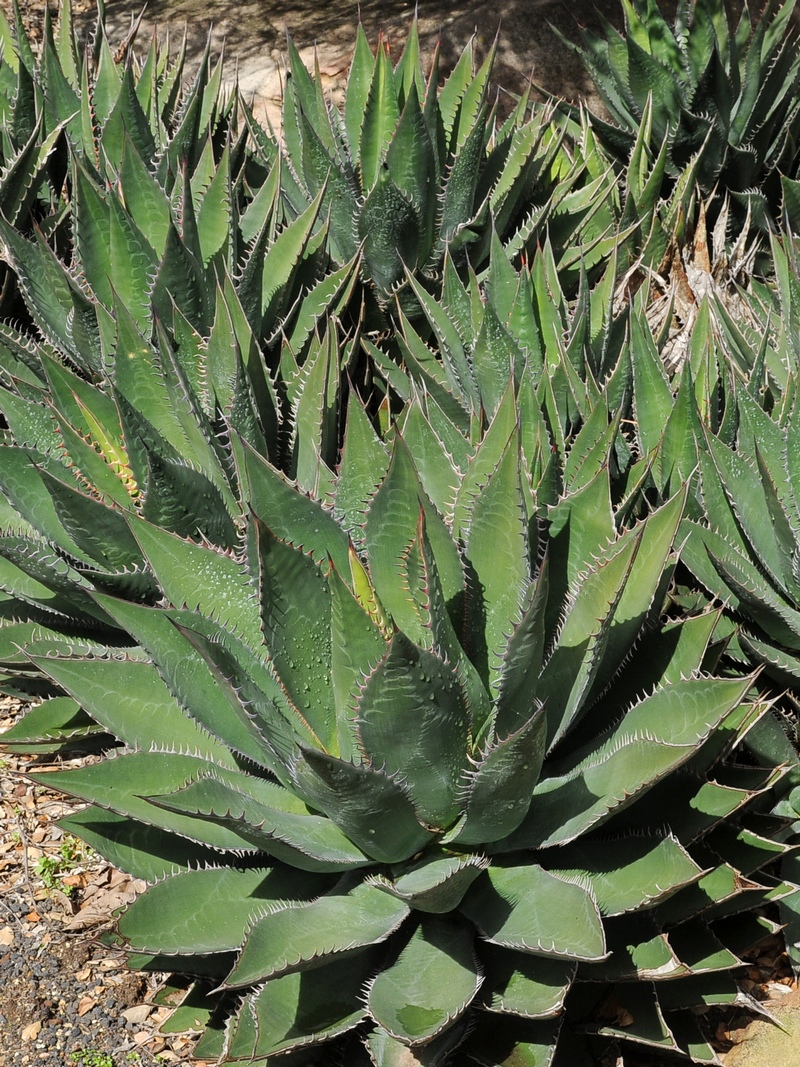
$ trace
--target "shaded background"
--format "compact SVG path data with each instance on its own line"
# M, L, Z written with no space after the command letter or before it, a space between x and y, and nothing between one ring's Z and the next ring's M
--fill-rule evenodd
M414 0L361 0L327 0L149 0L138 37L140 49L146 46L154 28L163 37L169 28L171 41L176 49L186 27L190 61L201 55L210 29L215 55L224 47L228 76L238 70L239 85L261 114L275 121L279 113L281 75L285 59L287 29L309 67L316 51L325 88L335 93L345 81L359 16L373 47L382 31L398 57L414 15ZM570 39L579 42L581 26L600 31L604 17L617 27L622 25L620 0L479 0L419 0L418 13L422 51L426 61L440 40L443 70L449 69L474 33L478 57L484 56L498 35L498 49L493 81L509 106L531 78L551 92L572 99L583 97L594 103L591 84L574 56L550 29L551 23ZM143 5L135 0L108 0L106 5L108 33L112 46L123 40ZM32 36L40 36L44 5L21 0L23 16ZM74 0L76 19L85 33L94 22L94 0ZM0 6L10 14L11 0L0 0Z

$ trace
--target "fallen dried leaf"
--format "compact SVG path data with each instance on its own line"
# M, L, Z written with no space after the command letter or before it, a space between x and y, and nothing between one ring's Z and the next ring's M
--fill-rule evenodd
M13 945L14 941L14 934L13 930L10 926L6 926L0 929L0 945L7 947Z
M42 1021L36 1021L23 1028L21 1035L21 1042L29 1042L35 1040L38 1036L42 1028Z
M26 922L32 923L36 923L41 921L41 916L35 911L30 911L24 918Z
M98 890L65 925L65 929L72 930L78 930L109 921L116 910L130 903L135 899L136 893L130 889L126 892L119 892L115 890Z
M80 1017L86 1014L94 1007L95 1007L97 1002L95 998L87 996L85 996L80 999L77 1006L76 1013Z
M51 892L50 897L54 904L56 903L63 909L63 915L59 917L64 920L73 916L78 909L78 903L71 895L66 893L61 890L56 889Z
M772 997L777 996L779 997L788 995L792 992L791 988L784 984L779 982L768 982L766 986L767 991Z

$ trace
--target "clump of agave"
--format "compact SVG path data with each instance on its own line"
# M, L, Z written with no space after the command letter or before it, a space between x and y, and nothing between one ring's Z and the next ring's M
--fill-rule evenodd
M632 400L637 422L638 452L659 497L688 482L694 485L682 526L681 564L673 596L685 610L715 601L726 606L726 664L734 673L757 667L759 691L775 705L747 736L748 757L758 765L784 764L787 770L773 796L775 813L790 820L796 835L798 791L797 719L798 639L796 632L797 476L795 460L797 373L797 263L792 241L774 239L771 248L777 276L771 286L760 283L744 296L751 321L735 320L714 293L708 294L699 309L681 368L670 382L661 364L668 347L663 334L657 347L644 331L632 334L638 352L632 364ZM781 901L780 910L789 952L796 967L798 959L800 897L796 893ZM780 864L784 877L797 881L797 859L789 854Z
M727 757L768 707L748 701L752 678L714 678L716 612L669 623L660 617L687 497L682 489L637 523L630 499L613 500L619 380L598 392L534 314L548 302L543 260L530 275L513 272L498 244L483 292L449 280L449 297L465 311L459 327L428 298L426 308L450 343L444 363L428 366L430 389L373 351L374 365L406 393L400 416L381 430L357 396L339 394L341 356L334 332L319 340L306 374L329 382L326 406L298 399L293 414L299 486L269 462L255 402L218 415L224 434L210 432L193 382L220 379L222 351L208 345L191 375L183 352L162 333L158 349L118 345L104 377L90 384L53 353L30 344L28 382L17 376L2 393L11 428L0 453L0 478L5 494L3 663L10 679L35 673L48 696L8 738L18 746L54 745L83 733L111 735L119 748L101 764L50 774L47 781L90 804L64 823L152 887L120 918L119 933L136 963L199 975L198 997L215 987L223 993L197 1054L256 1060L303 1049L376 1063L442 1063L456 1055L481 1064L501 1064L618 1037L713 1062L713 1054L682 1008L737 1000L738 954L771 927L748 916L755 901L777 900L791 890L760 871L786 850L747 817L748 805L780 772L739 767ZM345 426L337 473L320 475L320 434L338 410ZM172 470L202 480L192 495L166 494L164 439L172 443ZM55 444L89 436L94 465L67 463ZM620 1002L635 1022L622 1028L605 1008ZM408 323L405 344L421 358L424 351ZM113 429L130 454L103 448ZM242 368L242 397L257 392ZM30 429L33 410L42 412L37 439Z
M117 101L85 127L55 125L68 197L51 183L44 156L24 166L58 219L50 228L28 226L34 203L0 224L4 261L25 305L21 326L0 325L0 666L4 689L43 698L4 739L18 750L55 751L86 741L107 752L102 762L47 774L47 781L88 805L61 822L150 887L117 923L133 965L193 975L189 1014L208 1020L196 1055L251 1062L397 1065L569 1063L621 1040L704 1063L719 1062L693 1017L708 1006L740 1002L741 954L776 927L768 911L797 888L776 876L785 828L760 812L783 772L782 759L754 761L747 739L774 721L751 673L718 669L732 631L718 608L672 613L669 592L699 500L688 484L699 434L688 399L696 397L711 432L729 432L712 400L725 373L698 342L675 408L641 304L619 311L612 200L596 212L586 185L572 201L546 182L594 174L595 189L608 189L607 169L590 133L573 155L556 131L538 202L513 194L508 216L528 220L509 242L497 189L517 148L509 133L493 178L444 241L439 216L425 258L381 252L335 219L333 154L317 189L299 166L327 143L355 189L344 151L359 143L376 168L357 205L399 189L424 221L430 202L386 173L403 162L394 141L347 131L348 114L395 115L396 130L445 113L486 155L485 77L456 74L439 96L418 83L414 37L397 67L359 44L341 124L294 61L288 97L297 123L280 155L247 116L248 135L235 133L235 103L220 104L209 64L170 113L138 103L146 121L113 158L116 111L164 81L170 66L155 48L139 72L82 73L74 97ZM396 335L385 339L340 324L360 268L383 303L402 286ZM624 225L658 249L669 212L657 216L654 186L633 160L626 202L646 206L646 226ZM573 258L557 235L559 217L566 233L576 223L597 258ZM69 67L69 50L47 35L38 71ZM545 216L556 237L515 269ZM538 150L525 148L536 118L518 147L532 180ZM442 121L451 155L457 135ZM485 270L469 269L478 248Z
M490 98L494 49L475 72L472 41L462 53L454 69L440 87L438 50L425 74L415 22L400 57L394 66L387 45L381 40L374 55L360 26L342 105L325 98L319 77L309 74L289 40L289 63L284 94L282 142L279 148L248 115L258 157L269 167L280 154L283 196L298 214L319 196L329 224L327 247L334 266L341 268L360 251L360 273L385 317L367 324L380 327L399 301L407 315L422 315L409 277L438 298L446 253L463 277L468 269L485 271L493 233L514 259L530 256L546 236L571 264L590 264L609 254L618 233L619 209L611 163L589 130L569 131L553 118L553 108L531 105L527 93L502 123Z
M650 100L652 108L652 145L655 155L666 145L668 174L674 179L697 157L697 180L704 196L714 191L730 194L759 230L774 225L781 173L794 177L798 162L800 63L797 33L792 21L794 0L779 5L771 0L754 23L746 3L737 26L732 26L723 0L679 0L673 23L669 25L656 0L623 0L625 23L624 34L607 25L603 36L584 31L584 48L566 42L580 56L613 121L592 115L592 124L605 145L625 161L632 148Z

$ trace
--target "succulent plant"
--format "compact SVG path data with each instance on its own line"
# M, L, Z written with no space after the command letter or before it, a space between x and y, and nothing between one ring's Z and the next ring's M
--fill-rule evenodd
M377 467L346 439L340 485L380 480L363 519L363 556L357 556L343 526L249 450L245 460L253 513L239 559L160 530L137 515L125 520L163 597L156 607L93 590L88 599L152 656L36 655L32 661L58 688L47 737L55 737L54 710L70 730L78 707L126 746L111 760L47 777L49 783L91 803L66 823L120 865L156 884L121 918L119 930L129 947L238 991L254 987L226 1038L229 1058L266 1057L361 1028L375 1063L388 1063L407 1045L422 1062L436 1062L463 1039L467 1008L476 1027L466 1046L481 1063L503 1063L515 1048L548 1056L555 1047L563 1003L576 978L601 984L577 988L590 1029L618 1031L590 1012L610 984L639 1022L623 1036L673 1049L700 1047L668 1013L685 997L679 975L735 968L722 919L718 941L700 923L735 907L720 856L733 861L742 834L764 863L781 849L740 826L716 827L723 798L741 805L768 780L722 767L703 783L722 753L763 711L744 702L751 679L716 680L700 672L715 616L649 631L640 654L630 654L668 574L683 501L680 495L632 530L616 532L603 469L562 499L544 557L527 528L513 389L463 473L449 523L426 495L400 433ZM572 527L590 530L598 562L585 569L587 543L563 536ZM226 914L211 924L205 916L222 893ZM714 978L714 996L734 1000L738 991ZM492 1012L511 1016L498 1043ZM662 832L665 793L673 794L668 832ZM669 974L662 1001L648 981ZM460 638L466 616L486 621ZM458 522L467 548L461 553L453 536ZM476 575L471 595L464 581L465 565ZM214 1024L202 1050L217 1049ZM598 624L596 604L609 603ZM408 422L425 416L415 405Z
M746 3L737 26L732 27L723 0L680 0L671 26L656 0L623 0L624 34L607 24L603 36L584 31L584 48L565 41L583 61L609 113L611 122L594 114L591 121L601 141L624 161L628 158L650 100L652 109L651 140L654 156L667 145L666 173L674 179L697 156L697 180L704 197L714 190L727 191L741 206L741 212L758 229L771 228L779 198L779 173L795 176L798 160L800 61L792 18L794 0L779 5L771 0L754 24Z
M788 822L780 836L793 844L797 836L800 775L797 687L800 676L800 639L792 630L798 605L795 575L797 517L795 456L797 376L797 341L791 326L797 303L797 264L791 241L774 239L771 246L779 280L772 293L763 283L746 295L755 323L748 328L731 316L713 292L700 305L680 370L668 380L662 362L665 346L658 347L641 326L641 315L633 315L632 404L636 427L635 451L651 485L648 491L659 500L683 484L693 485L682 526L683 549L672 597L682 610L724 605L725 615L717 634L725 637L725 671L758 669L757 688L772 708L749 733L745 742L748 759L757 765L785 764L786 773L761 803ZM800 894L794 893L779 902L787 946L795 968L800 962ZM793 854L781 861L783 877L797 882L798 866Z
M707 433L706 451L700 453L703 517L686 525L685 563L703 587L725 604L739 624L735 650L742 663L756 663L762 671L762 689L773 694L780 717L770 717L751 740L757 757L782 760L790 769L780 789L781 800L775 811L797 823L800 806L800 761L798 757L798 713L797 688L800 677L800 643L797 576L798 532L796 446L799 422L794 406L782 425L774 421L745 393L738 400L739 423L735 440L728 444ZM790 951L797 965L800 934L800 899L789 899L784 905ZM790 877L798 871L793 857L784 864Z
M381 39L374 55L360 26L341 106L326 98L318 76L310 75L289 39L289 67L285 81L281 143L281 181L286 199L298 213L317 197L322 197L321 215L330 221L327 245L335 265L342 266L361 251L361 272L381 306L391 308L398 294L410 314L416 307L406 282L409 274L435 291L446 249L461 270L468 261L477 272L486 265L492 229L506 242L530 238L535 224L537 237L555 207L551 197L557 187L549 173L560 152L562 136L551 124L551 109L529 107L527 95L501 124L489 99L494 49L475 72L473 44L469 43L441 88L439 84L439 53L435 51L427 77L424 71L415 20L399 60L393 64L387 42ZM276 142L264 139L250 115L257 144L264 144L271 163ZM561 187L559 200L578 181L579 169Z
M615 307L619 312L632 297L658 341L660 357L670 374L678 370L689 349L697 321L697 338L713 336L724 343L726 355L747 379L767 321L761 306L772 290L767 280L765 293L754 300L752 291L769 260L746 220L734 240L730 239L736 216L729 196L702 196L697 181L701 158L696 155L665 192L668 144L653 145L653 108L651 98L645 104L642 121L624 166L611 166L595 135L592 117L582 108L578 120L557 114L553 121L565 134L550 174L557 179L559 167L569 160L563 176L577 179L575 188L562 196L558 180L551 201L542 209L534 211L521 235L506 244L506 250L529 259L532 253L523 236L537 230L540 219L555 260L559 288L572 299L580 285L614 274ZM784 178L783 215L794 217L800 204L793 182ZM785 377L771 359L770 371Z
M262 134L256 153L237 93L223 90L222 61L214 63L207 49L191 84L184 83L185 51L174 58L154 40L143 58L131 51L136 28L116 55L110 48L102 15L87 50L80 47L66 0L54 31L47 16L41 51L35 55L19 20L14 32L1 15L0 112L4 117L4 167L0 185L5 260L15 264L2 294L4 320L29 319L48 342L65 347L73 366L91 375L113 347L117 298L146 342L158 343L158 328L165 328L176 345L190 348L214 333L212 344L227 344L224 334L234 332L246 360L267 360L274 373L279 362L289 376L303 363L317 317L337 310L351 288L355 260L332 272L324 246L329 229L317 196L298 214L283 200L276 149ZM238 310L219 313L219 291L234 292ZM212 383L203 383L205 409L213 409Z

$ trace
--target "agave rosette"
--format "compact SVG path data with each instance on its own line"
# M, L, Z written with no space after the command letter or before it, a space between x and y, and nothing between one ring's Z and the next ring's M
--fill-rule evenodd
M440 88L438 49L426 75L421 58L416 21L398 61L393 64L386 41L380 40L374 55L360 26L341 107L326 99L319 77L308 73L291 41L284 93L281 154L284 195L298 212L319 195L330 227L327 246L334 263L341 266L362 250L361 272L381 307L391 306L399 290L409 311L415 304L406 289L408 272L435 288L446 249L461 266L468 259L476 270L486 265L492 226L506 242L518 237L537 203L545 206L555 185L550 169L560 150L562 135L551 125L549 108L530 108L526 95L505 122L499 122L489 94L494 49L476 71L473 42L469 43Z
M704 196L716 189L728 191L742 207L741 215L759 229L770 228L779 194L778 179L781 172L794 176L797 165L797 138L800 125L797 91L800 69L795 28L792 22L794 2L770 3L754 22L746 3L737 25L732 27L723 0L680 0L671 26L656 0L623 0L624 34L607 24L602 35L583 32L584 48L565 41L583 61L613 121L593 115L592 122L604 145L626 160L639 131L649 100L652 107L652 146L655 154L667 145L667 172L674 180L696 155L699 161L697 179Z
M355 260L330 271L325 246L329 230L317 196L295 213L280 188L277 145L259 131L257 145L242 118L245 107L236 92L225 90L222 59L214 63L207 48L192 82L185 83L185 48L175 58L154 40L144 57L132 51L135 29L116 55L110 46L102 16L86 51L79 45L67 0L54 30L47 16L41 50L35 55L18 18L15 31L0 17L3 57L0 67L0 110L4 123L5 169L0 177L3 259L12 269L3 293L4 333L15 320L34 326L36 338L65 351L71 366L84 376L102 375L101 364L115 348L117 302L146 342L158 343L158 329L167 330L173 345L188 350L210 344L227 345L232 331L247 360L257 357L289 377L302 365L316 320L327 312L336 314L352 286ZM198 385L206 411L214 411L213 382ZM222 290L238 309L220 310ZM11 329L9 345L18 348Z
M576 978L601 984L577 988L584 1023L606 1033L615 1031L590 1013L612 982L641 1025L623 1036L687 1052L703 1046L672 1013L703 973L720 999L736 999L736 954L766 931L760 922L725 922L730 912L788 891L768 879L748 880L741 895L741 850L759 867L784 851L748 821L720 826L720 805L732 814L775 776L716 763L764 710L744 701L751 679L715 680L701 671L716 616L651 629L636 655L630 649L662 593L684 502L680 495L631 530L616 530L605 470L573 486L554 513L546 552L529 531L513 390L459 482L449 523L426 494L402 437L387 454L360 412L350 415L339 505L364 530L361 556L341 524L249 450L245 460L252 511L245 552L236 559L131 516L127 523L163 596L157 606L92 592L90 599L150 656L34 656L33 662L57 688L56 708L35 710L72 726L78 708L126 746L100 765L48 775L48 783L90 803L63 824L153 887L120 919L119 932L131 949L157 957L152 965L211 975L216 985L250 992L223 1045L229 1058L263 1058L361 1029L376 1063L391 1062L398 1043L433 1063L464 1038L467 1010L475 1029L466 1047L480 1063L501 1063L518 1047L549 1058L555 1049L565 1000ZM382 456L379 466L347 448L360 431ZM366 504L344 488L379 480ZM201 1051L222 1049L213 1023ZM463 636L465 619L484 616L486 625ZM499 1045L492 1012L509 1015ZM224 916L210 924L206 916L224 896ZM590 527L580 544L565 531ZM670 796L669 828L663 829L665 796ZM464 565L477 579L468 593Z
M797 341L793 327L797 306L797 262L791 239L772 240L777 286L753 283L751 291L737 294L747 308L749 322L734 318L717 293L707 294L697 311L677 374L669 380L662 365L670 344L665 330L658 341L641 328L642 316L633 315L631 337L636 350L631 379L639 467L646 467L650 490L662 498L684 483L692 486L682 530L681 564L672 595L682 610L716 602L725 606L726 669L736 672L757 668L759 692L776 703L747 736L748 759L761 766L783 763L788 770L763 805L793 824L780 833L784 840L795 841L798 824L797 685L800 675L796 565L797 545ZM800 899L796 893L779 903L788 951L796 966ZM797 881L797 858L791 853L781 863L782 876Z

